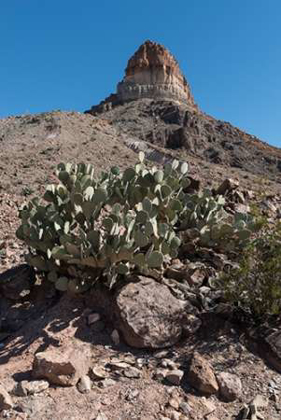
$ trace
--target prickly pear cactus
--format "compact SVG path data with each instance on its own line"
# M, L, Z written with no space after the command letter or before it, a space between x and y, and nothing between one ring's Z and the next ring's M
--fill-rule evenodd
M144 272L155 269L161 270L164 262L176 257L180 241L174 228L183 210L183 189L190 183L187 176L188 164L175 161L171 164L166 164L162 170L155 168L148 168L144 162L144 155L140 152L139 161L134 167L128 168L122 173L115 167L95 178L93 165L87 164L59 164L57 170L58 184L48 185L42 201L35 197L20 210L21 225L16 235L29 246L28 262L39 270L45 272L49 280L53 282L59 290L83 291L104 276L110 288L120 278L133 270Z

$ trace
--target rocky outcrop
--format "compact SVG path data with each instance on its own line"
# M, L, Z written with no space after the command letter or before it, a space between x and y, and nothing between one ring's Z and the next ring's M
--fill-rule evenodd
M160 99L175 100L188 105L191 110L197 111L198 109L195 103L189 86L179 67L178 63L171 53L163 46L154 42L146 41L129 60L125 72L125 77L117 86L117 93L111 95L98 105L93 107L89 112L93 113L100 112L111 109L113 106L142 98L152 98Z

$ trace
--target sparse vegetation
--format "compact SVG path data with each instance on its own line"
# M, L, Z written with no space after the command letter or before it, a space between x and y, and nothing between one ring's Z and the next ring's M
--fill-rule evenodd
M237 215L231 216L223 210L224 199L220 196L213 197L208 189L198 194L186 194L185 189L189 186L188 165L177 161L165 164L162 171L155 167L149 168L144 161L144 154L140 152L140 162L121 173L117 166L95 178L93 165L88 164L60 164L56 173L60 182L48 186L44 197L45 204L36 197L21 209L20 216L22 223L16 235L30 247L28 262L39 270L45 272L49 280L54 282L58 290L84 291L100 278L105 278L109 287L113 286L117 280L134 271L153 274L153 269L161 270L166 263L177 256L177 252L181 242L182 231L193 231L193 237L210 247L217 246L220 241L234 242L244 246L250 237L251 221Z
M258 319L268 315L275 315L280 314L281 310L281 223L279 222L273 225L264 217L256 218L260 228L256 238L249 244L242 254L240 262L240 267L231 271L221 277L218 283L224 292L226 299L252 315Z

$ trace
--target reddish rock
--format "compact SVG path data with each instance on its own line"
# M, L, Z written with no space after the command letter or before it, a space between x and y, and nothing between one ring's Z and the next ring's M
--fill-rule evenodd
M196 389L204 394L213 394L218 392L219 388L217 380L214 372L212 367L206 359L197 353L194 353L188 374L188 378L190 385Z
M188 84L180 69L176 60L168 50L163 46L154 42L146 41L129 60L125 73L125 77L122 82L118 84L117 91L117 95L124 101L131 99L136 99L140 97L153 97L157 96L178 99L188 104L192 109L197 109Z
M144 98L175 100L188 105L191 111L198 111L198 107L195 103L189 86L179 67L178 63L171 53L163 46L149 40L142 44L133 56L129 60L125 72L125 77L117 86L117 94L112 94L98 105L91 108L89 112L93 114L109 110L113 107L129 101Z

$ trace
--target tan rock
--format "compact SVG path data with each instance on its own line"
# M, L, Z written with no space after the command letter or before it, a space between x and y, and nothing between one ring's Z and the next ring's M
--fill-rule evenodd
M65 386L73 386L78 382L79 378L87 373L89 368L88 364L89 362L88 357L83 349L75 349L67 347L68 348L51 348L43 352L37 353L34 358L33 365L33 369L32 373L34 378L43 379L47 379L51 384Z
M194 353L188 374L188 378L190 385L199 391L205 394L212 394L216 393L219 389L219 387L212 367L206 359L197 353Z
M176 60L170 52L163 46L149 40L142 44L139 48L129 60L125 72L125 76L121 82L117 84L117 94L112 94L98 105L91 108L91 113L99 112L109 110L114 106L129 101L142 98L154 98L174 100L187 104L192 111L198 111L198 108L194 101L189 85L181 71Z
M48 388L50 384L46 381L42 380L38 380L30 381L24 380L17 384L14 393L19 396L24 396L31 395L42 392Z
M2 384L0 384L0 411L5 410L7 410L13 407L13 402L11 397Z

